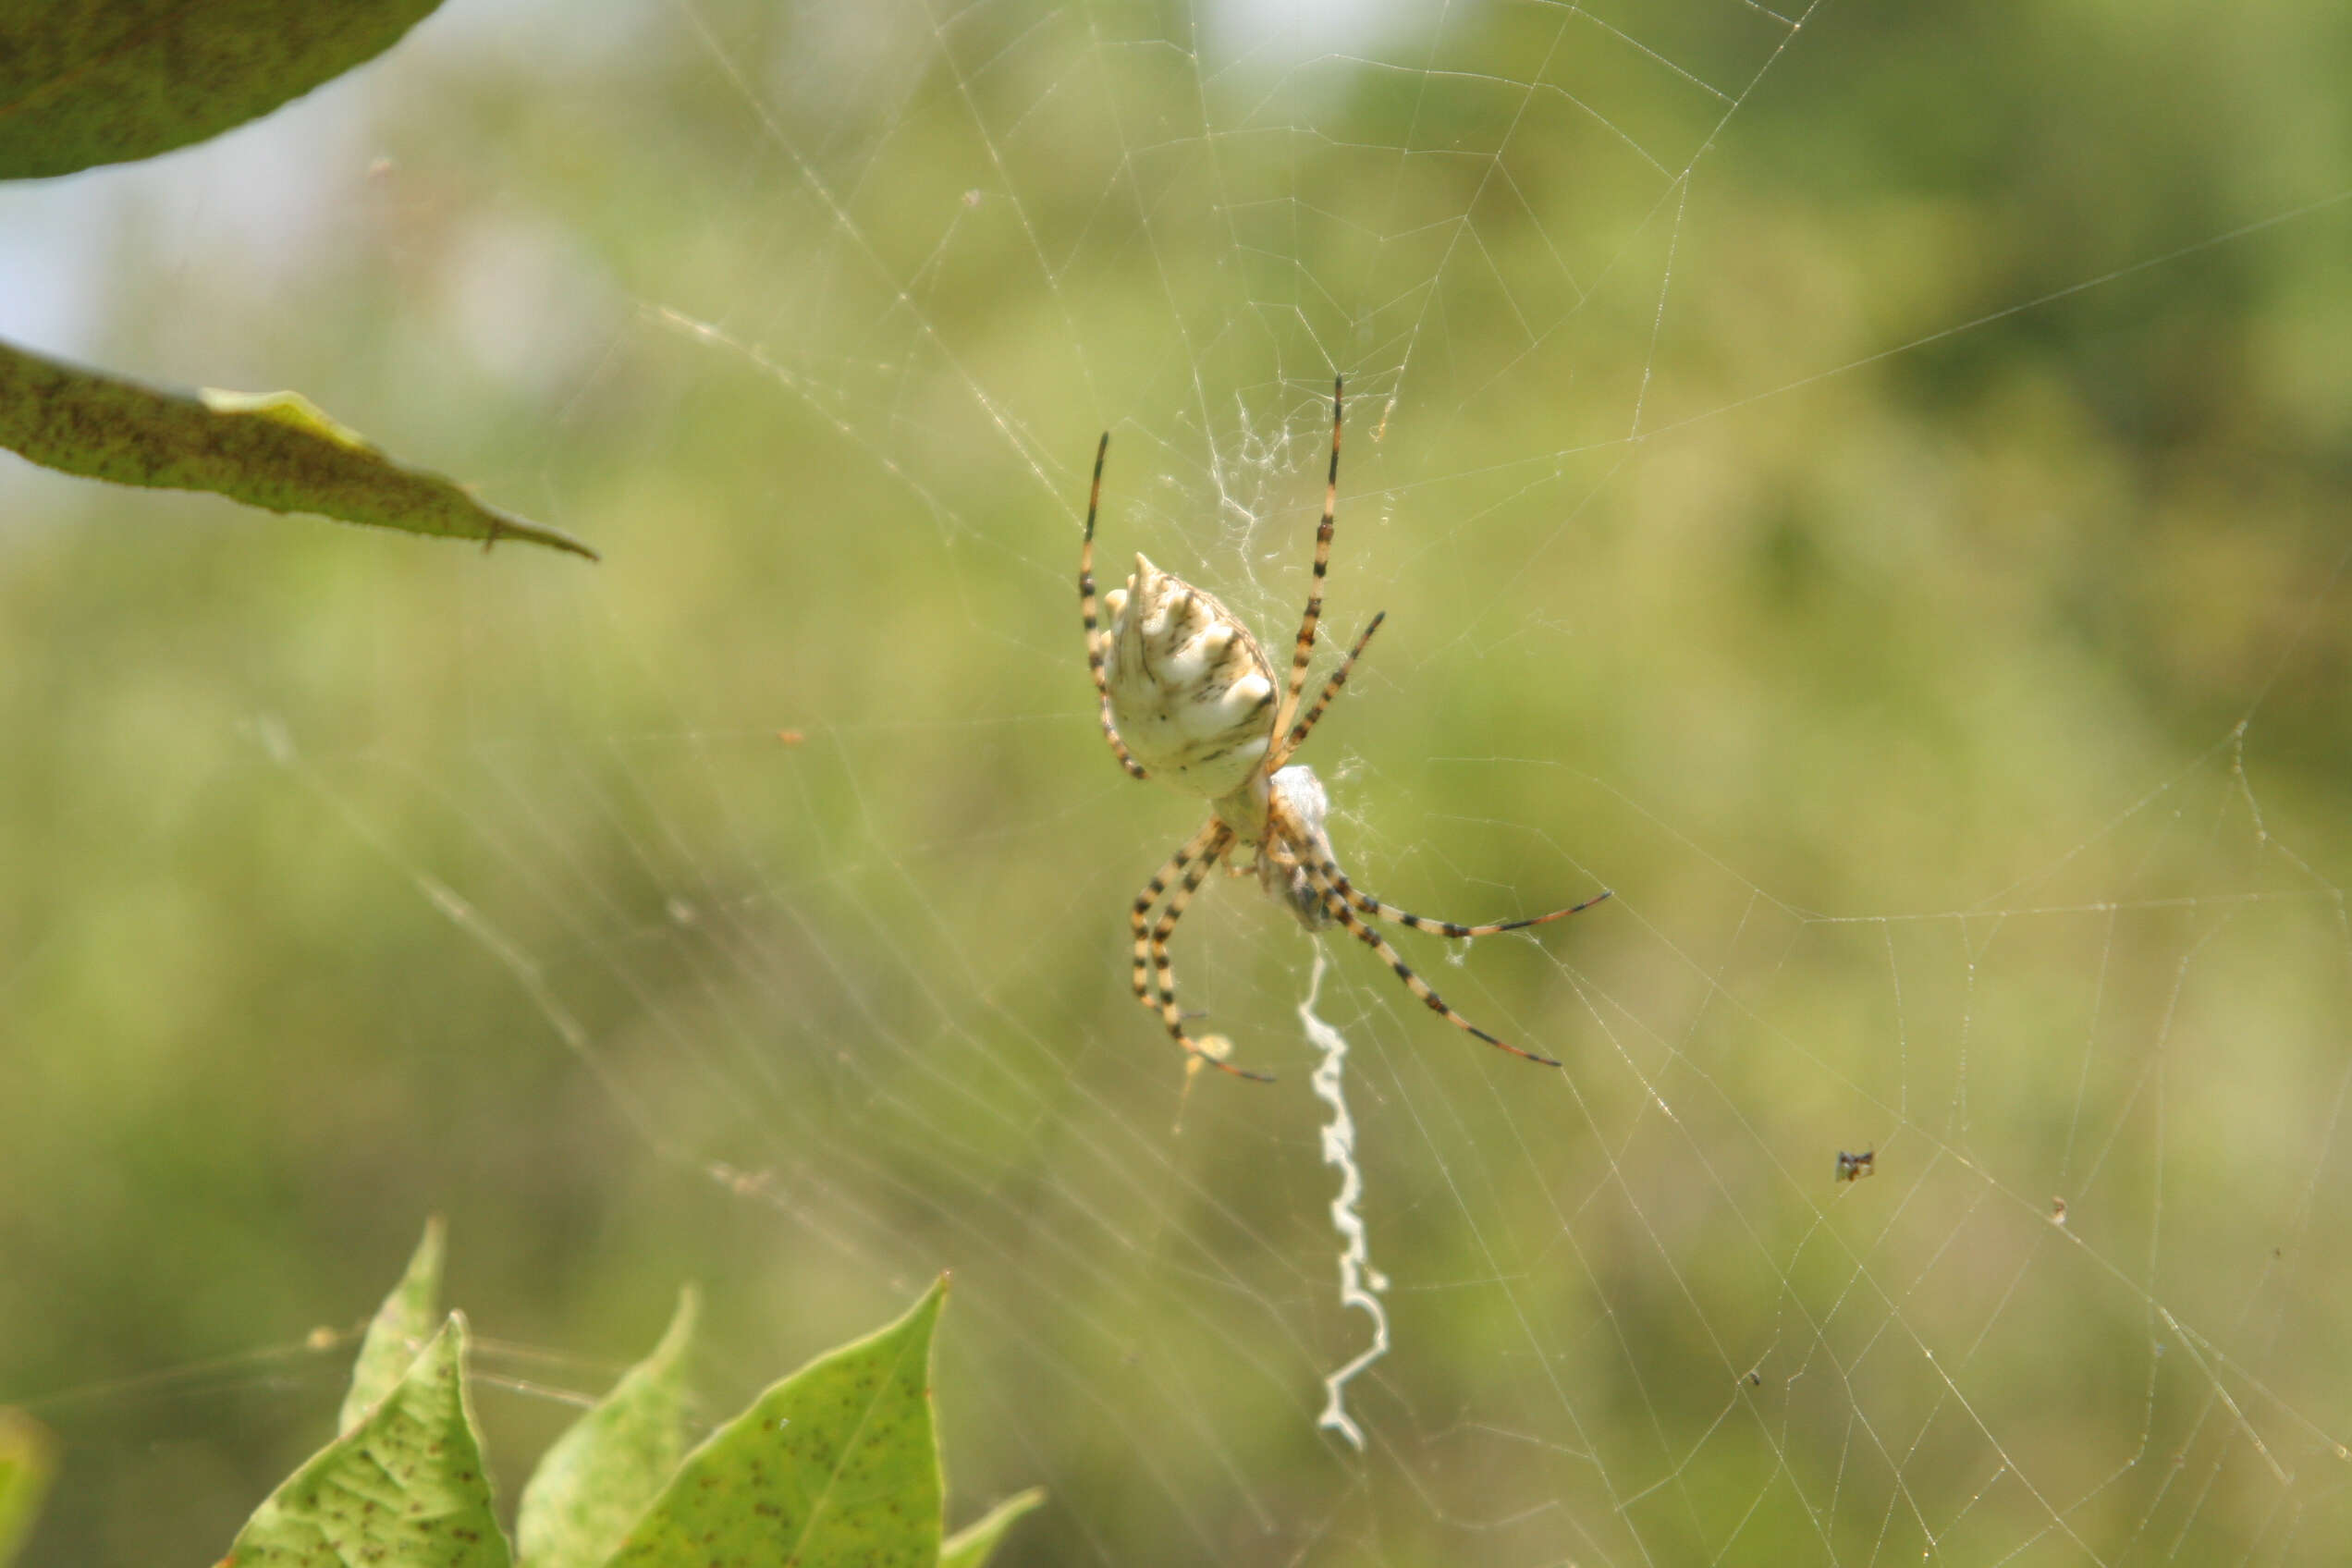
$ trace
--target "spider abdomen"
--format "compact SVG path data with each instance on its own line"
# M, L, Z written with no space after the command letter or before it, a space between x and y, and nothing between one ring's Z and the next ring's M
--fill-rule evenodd
M1153 776L1194 794L1217 800L1241 788L1261 764L1271 742L1277 690L1266 657L1252 635L1215 597L1157 568L1140 553L1127 587L1106 595L1109 621L1103 654L1109 702L1117 729L1131 754Z

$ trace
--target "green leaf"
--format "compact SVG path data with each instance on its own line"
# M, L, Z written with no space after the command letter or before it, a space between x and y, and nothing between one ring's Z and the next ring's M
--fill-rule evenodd
M464 1381L465 1323L454 1313L398 1385L358 1427L314 1455L262 1504L238 1536L223 1568L350 1568L356 1564L382 1564L388 1568L507 1568L512 1559L496 1520Z
M15 1410L0 1409L0 1568L6 1568L28 1537L54 1473L54 1447L47 1431L30 1417Z
M107 0L103 4L15 0L0 9L0 178L39 178L69 173L91 165L146 157L217 134L267 112L379 54L437 6L432 0Z
M1012 1523L1042 1504L1046 1496L1044 1489L1033 1488L1003 1501L981 1518L946 1541L939 1557L939 1568L982 1568Z
M400 1382L437 1320L445 1244L445 1224L437 1215L430 1219L403 1276L384 1300L366 1330L337 1423L337 1432L349 1432L367 1415L368 1412Z
M930 1341L947 1285L943 1279L897 1324L818 1359L769 1390L746 1412L696 1450L614 1558L615 1568L705 1568L714 1564L934 1568L940 1549L942 1492L928 1390Z
M596 558L594 551L570 536L487 508L449 479L397 464L358 434L337 423L297 393L250 395L206 390L193 397L156 389L67 364L0 341L0 444L46 467L126 484L214 491L269 510L308 512L411 533L494 542L511 537Z
M697 1315L697 1296L691 1286L682 1291L670 1326L652 1354L624 1375L608 1394L555 1441L521 1493L517 1541L521 1558L534 1568L594 1568L609 1558L677 1468L684 1447L685 1363Z

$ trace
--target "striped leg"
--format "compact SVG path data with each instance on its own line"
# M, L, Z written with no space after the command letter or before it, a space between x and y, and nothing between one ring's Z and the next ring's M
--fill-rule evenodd
M1137 1004L1158 1014L1171 1036L1195 1064L1206 1063L1230 1074L1256 1082L1272 1082L1269 1076L1235 1067L1224 1059L1228 1046L1219 1035L1197 1041L1187 1034L1176 998L1169 942L1176 925L1199 887L1233 842L1233 831L1220 820L1214 819L1176 851L1138 896L1131 909L1131 925L1134 940L1133 984ZM1150 922L1150 913L1165 892L1169 900L1157 924Z
M1109 435L1106 431L1098 443L1082 546L1079 587L1090 671L1098 694L1101 725L1107 740L1121 766L1136 779L1147 778L1146 770L1132 756L1116 729L1111 712L1097 619L1096 592L1092 570L1092 546L1099 500L1100 487Z
M1151 976L1151 914L1172 882L1206 852L1226 829L1220 820L1213 818L1197 833L1176 851L1136 896L1131 907L1131 929L1133 940L1132 986L1138 1005L1156 1013L1159 1010L1158 994Z
M1332 445L1325 504L1317 533L1310 594L1296 639L1287 693L1279 710L1271 731L1279 737L1289 728L1299 707L1317 628L1333 532L1341 428L1342 381L1334 377Z
M1373 949L1403 982L1427 1007L1470 1035L1506 1052L1544 1066L1558 1067L1561 1062L1509 1044L1472 1023L1446 1003L1437 992L1420 978L1374 929L1364 923L1347 899L1341 895L1324 874L1323 867L1329 862L1307 862L1305 868L1321 894L1330 916Z
M1320 880L1328 883L1356 910L1428 934L1453 938L1477 937L1544 925L1582 912L1612 896L1608 888L1579 903L1536 917L1476 925L1469 925L1421 916L1390 904L1354 886L1336 865L1326 846L1318 846Z
M1355 663L1385 619L1385 610L1375 614L1340 665L1327 681L1317 700L1297 722L1267 766L1269 773L1284 765L1303 744L1326 710L1343 687Z

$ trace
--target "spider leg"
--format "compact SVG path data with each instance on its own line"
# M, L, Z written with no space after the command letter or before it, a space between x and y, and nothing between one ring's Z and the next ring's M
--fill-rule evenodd
M1181 1023L1204 1014L1181 1012L1176 1002L1174 976L1167 947L1174 927L1216 862L1230 849L1234 837L1229 828L1219 841L1212 845L1177 885L1150 937L1150 951L1162 1019L1178 1043L1190 1052L1192 1067L1207 1064L1235 1076L1255 1082L1270 1083L1273 1076L1235 1067L1227 1060L1231 1044L1220 1036L1207 1036L1195 1042L1182 1032Z
M1231 832L1220 820L1213 817L1197 834L1179 847L1139 893L1131 906L1131 929L1133 939L1132 986L1138 1005L1156 1013L1163 1012L1160 986L1154 976L1152 913L1171 884L1189 870L1188 884L1195 888L1218 858L1209 850Z
M1103 471L1110 434L1105 432L1098 445L1082 545L1079 584L1090 672L1098 693L1101 725L1107 740L1122 768L1139 780L1149 777L1144 767L1134 759L1119 735L1112 717L1098 624L1096 587L1092 570L1092 549Z
M1414 972L1381 936L1361 919L1348 900L1333 886L1322 868L1329 864L1329 860L1303 862L1303 868L1323 896L1324 904L1333 918L1373 949L1422 1003L1468 1034L1508 1053L1544 1066L1559 1067L1561 1062L1510 1044L1474 1024L1446 1003L1440 996Z
M1256 1082L1272 1082L1271 1076L1234 1067L1207 1041L1194 1040L1184 1029L1184 1016L1176 1003L1172 965L1167 948L1174 928L1199 887L1235 839L1231 827L1214 818L1200 832L1178 849L1136 898L1131 909L1131 926L1134 941L1133 985L1137 1004L1158 1014L1172 1038L1197 1063L1206 1063L1230 1074ZM1167 905L1155 925L1149 916L1164 892L1168 894Z
M1327 846L1319 846L1321 879L1329 882L1349 903L1361 912L1428 934L1454 938L1476 937L1544 925L1580 913L1611 897L1612 890L1604 890L1574 905L1535 917L1476 925L1427 918L1385 902L1353 885L1331 859Z
M1278 711L1272 732L1279 737L1290 727L1303 692L1320 614L1323 588L1328 570L1333 530L1341 431L1342 379L1334 377L1332 446L1325 503L1317 533L1310 594L1297 635L1287 692Z
M1269 773L1284 765L1303 744L1329 704L1342 689L1355 662L1385 619L1385 611L1377 612L1360 634L1345 657L1327 681L1317 700L1298 721L1267 765Z

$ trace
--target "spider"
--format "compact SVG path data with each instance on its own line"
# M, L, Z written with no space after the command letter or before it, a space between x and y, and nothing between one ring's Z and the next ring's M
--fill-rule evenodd
M1322 785L1309 766L1290 763L1343 686L1386 614L1375 614L1305 712L1299 711L1320 617L1333 533L1344 385L1334 379L1330 463L1306 606L1296 634L1286 690L1278 694L1271 666L1251 632L1214 596L1157 568L1140 552L1126 587L1103 595L1108 626L1099 623L1091 555L1109 434L1098 443L1082 545L1079 586L1089 662L1106 740L1121 766L1136 779L1155 778L1211 802L1212 816L1152 877L1132 904L1133 987L1138 1004L1158 1015L1195 1070L1204 1061L1239 1078L1270 1081L1230 1062L1231 1043L1221 1035L1192 1036L1177 1003L1168 942L1188 904L1219 861L1232 850L1255 851L1255 872L1264 890L1314 934L1336 923L1372 949L1424 1005L1481 1041L1532 1062L1556 1067L1559 1061L1510 1044L1472 1023L1445 1002L1362 917L1368 914L1433 935L1464 939L1539 925L1580 912L1611 896L1606 889L1581 902L1537 917L1476 925L1430 919L1394 907L1354 886L1339 868L1325 826L1329 803Z

